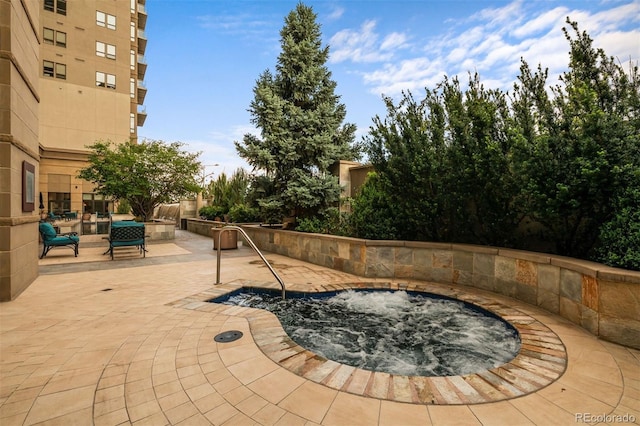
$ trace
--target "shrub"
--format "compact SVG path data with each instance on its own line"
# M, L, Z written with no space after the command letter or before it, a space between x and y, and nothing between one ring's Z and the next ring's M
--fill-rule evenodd
M215 220L215 218L222 219L227 212L227 211L224 207L215 205L211 205L209 206L205 206L200 209L199 212L200 217L202 217L208 220Z
M256 222L260 221L259 209L252 207L245 204L235 204L229 211L230 222L246 223L251 222Z

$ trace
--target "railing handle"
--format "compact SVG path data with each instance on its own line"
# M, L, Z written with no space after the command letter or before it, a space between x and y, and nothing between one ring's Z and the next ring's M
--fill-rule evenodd
M232 225L228 225L221 228L211 228L214 229L219 229L217 251L217 266L216 285L221 283L220 280L221 251L222 234L226 231L235 230L239 231L244 237L252 248L259 256L277 280L281 286L282 290L282 299L285 299L285 285L283 281L251 239L247 234L241 227Z

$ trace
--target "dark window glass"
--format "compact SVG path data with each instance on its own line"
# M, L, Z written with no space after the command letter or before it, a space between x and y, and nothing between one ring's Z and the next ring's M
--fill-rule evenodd
M44 0L44 9L48 11L54 11L54 0Z
M53 77L54 75L54 63L50 61L43 61L43 72L44 76Z
M65 0L57 0L57 10L56 10L58 14L65 15L67 14L67 1Z

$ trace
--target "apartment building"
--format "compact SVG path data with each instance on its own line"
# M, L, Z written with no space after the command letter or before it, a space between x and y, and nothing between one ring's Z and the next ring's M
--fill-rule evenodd
M86 165L88 151L86 147L98 140L109 140L119 143L137 139L137 127L143 125L146 117L143 106L146 89L143 83L146 67L144 56L147 42L144 31L147 19L144 0L0 0L0 301L13 300L38 277L38 224L41 212L97 212L111 210L109 201L96 194L92 185L76 178L78 170Z
M40 47L41 68L39 86L40 95L39 122L40 162L39 182L43 200L44 210L56 213L75 212L80 215L85 212L98 213L113 211L112 202L95 193L91 183L76 178L78 170L86 165L87 147L100 139L120 143L137 139L137 128L144 123L146 116L143 106L146 90L143 82L146 69L144 57L147 41L144 31L147 19L144 0L43 0L40 15L41 42Z

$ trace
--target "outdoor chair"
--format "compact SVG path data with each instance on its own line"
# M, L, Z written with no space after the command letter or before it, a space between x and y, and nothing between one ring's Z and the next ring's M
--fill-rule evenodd
M52 221L60 220L63 218L59 215L57 215L52 212L49 212L47 218L47 220Z
M73 232L58 234L52 224L47 222L41 222L39 225L39 230L43 244L43 250L40 259L44 258L51 249L57 247L68 247L74 249L74 256L77 257L78 255L79 238L76 232Z
M104 254L110 253L112 261L114 258L114 249L120 247L137 247L140 253L146 258L146 242L145 227L144 223L129 221L115 221L110 224L109 241L109 248Z

